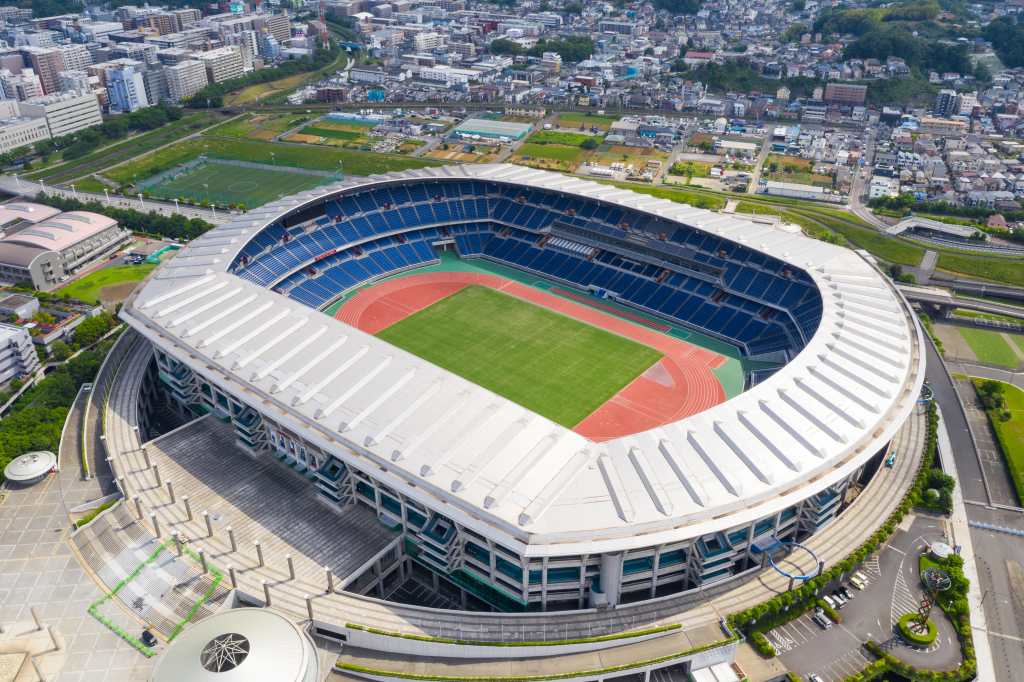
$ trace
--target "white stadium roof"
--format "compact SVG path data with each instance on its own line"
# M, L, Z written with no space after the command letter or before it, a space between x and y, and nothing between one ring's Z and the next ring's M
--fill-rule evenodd
M766 225L562 175L507 165L467 165L417 170L346 181L293 196L245 214L198 239L155 273L121 311L131 324L165 350L276 421L405 494L514 546L529 556L619 550L678 540L744 523L778 511L849 475L889 441L915 405L924 372L920 332L904 302L883 276L852 251ZM694 226L771 255L808 272L823 296L822 320L813 338L794 360L759 385L719 405L675 423L597 444L512 402L328 316L226 272L236 253L261 229L280 216L323 196L374 183L433 178L472 178L536 186L609 202Z

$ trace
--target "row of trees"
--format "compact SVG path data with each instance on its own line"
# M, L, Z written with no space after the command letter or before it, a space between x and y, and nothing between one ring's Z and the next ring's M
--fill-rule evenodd
M153 130L181 118L183 113L181 108L162 103L156 106L145 108L135 112L106 117L102 124L60 137L44 140L12 150L0 155L0 168L28 160L33 152L45 159L57 151L63 152L63 160L70 160L79 158L93 151L99 146L122 139L130 133Z
M496 39L490 43L489 48L490 54L501 55L522 55L540 57L546 52L557 52L564 61L576 63L585 60L593 54L594 46L592 39L586 36L568 36L549 40L543 39L539 40L534 47L528 49L524 48L517 42L506 39Z
M81 201L76 199L40 193L36 197L36 201L58 208L64 211L83 210L102 214L115 219L123 228L136 232L154 235L165 238L187 241L199 236L214 226L200 218L189 218L180 214L165 215L152 211L145 213L135 210L109 206L99 201Z
M12 407L10 413L0 421L0 483L3 479L2 470L12 459L26 452L36 450L46 450L57 452L62 428L67 414L81 385L93 380L113 341L108 339L93 350L84 352L70 361L64 366L52 372L37 385L24 393Z
M249 86L281 79L302 73L317 71L326 67L337 59L341 49L333 44L329 49L316 49L311 56L287 61L276 67L253 71L242 77L208 85L184 102L185 106L193 109L218 108L224 106L224 96Z
M165 103L156 106L144 108L134 112L107 117L102 124L60 137L41 141L35 143L35 151L44 158L57 151L63 151L63 159L70 160L81 157L93 151L99 146L124 138L130 133L153 130L182 117L182 109Z

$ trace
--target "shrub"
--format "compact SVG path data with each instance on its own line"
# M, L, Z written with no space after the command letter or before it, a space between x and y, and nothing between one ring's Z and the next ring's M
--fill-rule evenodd
M920 646L927 646L934 642L937 635L937 630L933 621L929 617L925 624L927 629L923 633L915 630L918 620L918 614L914 613L909 613L901 616L898 622L898 626L901 636L911 643Z
M776 657L777 653L773 645L771 644L763 633L759 631L755 631L752 635L750 640L753 647L757 652L760 655L765 658L771 658Z

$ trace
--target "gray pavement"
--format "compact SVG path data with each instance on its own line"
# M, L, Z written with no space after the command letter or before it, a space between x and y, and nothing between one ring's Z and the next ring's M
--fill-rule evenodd
M999 445L997 444L988 419L970 381L957 379L954 384L964 406L969 426L974 436L976 449L989 494L988 501L991 505L1019 506L1016 492Z
M1014 577L1024 552L1024 538L971 527L970 537L978 570L978 585L982 594L981 601L988 630L988 636L997 682L1017 682L1024 667L1024 607L1018 595L1024 594L1024 584L1014 587L1019 582ZM943 368L941 359L929 342L927 346L928 360L927 375L935 394L936 401L941 408L955 462L957 479L965 501L968 519L1017 528L1024 527L1024 517L1019 513L989 506L982 475L982 466L975 448L964 412L961 408L953 385Z
M147 679L152 663L86 613L88 606L102 595L100 590L75 559L67 542L70 525L65 496L70 500L89 497L94 490L87 481L77 485L63 476L54 475L32 487L6 487L0 493L0 624L31 620L30 607L36 607L44 624L51 626L65 641L68 651L62 671L53 682L135 682Z
M917 610L923 596L917 569L917 556L929 541L945 537L944 520L928 516L909 516L886 544L859 569L869 579L867 588L861 591L848 587L854 598L840 610L842 623L825 632L806 615L772 630L767 636L780 653L780 659L789 669L806 678L811 673L819 674L825 682L837 682L864 668L873 659L860 645L870 639L886 646L897 657L919 667L940 670L956 668L960 660L959 644L953 626L939 609L933 609L932 618L940 632L936 642L925 650L911 647L894 635L894 625L901 615Z

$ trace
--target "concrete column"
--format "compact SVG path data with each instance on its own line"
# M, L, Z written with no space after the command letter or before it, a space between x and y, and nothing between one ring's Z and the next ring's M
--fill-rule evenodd
M142 506L140 498L137 494L133 498L135 506L136 511L136 515L139 520L142 520L143 516Z
M269 607L271 604L270 586L266 580L261 580L265 599L265 606Z
M291 580L294 580L296 576L295 573L294 563L291 555L286 553L286 560L288 567L289 575Z
M126 489L125 487L126 481L124 476L119 476L117 480L118 480L118 487L122 492L123 493Z
M142 449L143 456L146 467L146 469L152 468L152 464L148 450L144 445Z
M233 552L237 551L237 544L233 529L231 526L227 526L227 531L229 539L232 553Z
M114 463L114 459L111 457L106 457L105 459L113 475L116 476L117 472Z
M207 563L205 549L200 547L198 550L198 554L200 558L203 574L206 574L208 571L208 565Z
M182 545L178 531L173 531L172 536L175 546L177 556L180 557L183 555L183 550Z
M188 521L193 521L193 514L189 500L189 496L183 496L182 499L186 513L186 517Z
M153 525L155 535L158 539L161 534L160 529L159 522L156 514L151 512L150 515L150 519Z
M263 551L262 546L259 540L255 540L254 543L257 555L258 563L259 567L264 567L265 563Z
M334 593L334 578L332 573L330 567L324 566L327 582L327 593Z
M601 587L606 597L608 606L616 606L619 602L622 578L623 564L623 556L621 552L602 554L600 564L600 581Z
M162 484L158 466L154 464L152 468L155 478L155 483L156 487L160 487Z
M170 504L174 504L176 500L174 492L173 485L171 481L167 481L166 486L170 501Z
M303 596L306 604L307 612L308 617L311 622L314 621L314 617L313 602L309 594Z
M209 511L204 510L201 514L203 518L207 533L207 537L213 537L212 521L208 512Z
M229 565L228 569L230 581L232 588L238 588L236 574L234 567Z

